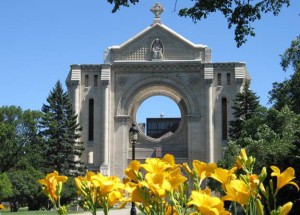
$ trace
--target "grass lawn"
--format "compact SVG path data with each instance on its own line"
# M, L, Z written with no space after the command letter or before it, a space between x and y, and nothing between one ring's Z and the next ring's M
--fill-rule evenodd
M12 215L16 214L25 215L57 215L57 212L55 211L40 210L38 211L28 211L27 208L22 208L17 211L19 212L15 212L11 213L10 210L6 209L8 210L0 210L0 215L7 215L12 214ZM79 212L71 211L66 214L77 214L79 215L83 212Z

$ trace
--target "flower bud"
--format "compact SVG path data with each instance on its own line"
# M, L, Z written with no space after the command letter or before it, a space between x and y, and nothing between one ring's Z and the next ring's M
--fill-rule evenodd
M255 201L257 212L258 215L264 215L264 208L260 200L258 199L255 200Z
M56 190L57 195L61 195L60 194L62 190L62 186L63 184L60 180L57 185L57 192Z

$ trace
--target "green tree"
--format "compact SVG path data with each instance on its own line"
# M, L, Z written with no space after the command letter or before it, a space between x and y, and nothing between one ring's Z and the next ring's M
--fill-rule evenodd
M294 72L290 77L290 79L287 79L282 82L277 82L273 83L273 89L269 92L270 96L270 101L276 109L280 109L287 105L288 105L290 109L299 114L300 114L300 34L296 39L291 42L290 48L287 49L281 57L281 65L284 71L287 71L291 66Z
M10 180L6 173L0 173L0 204L2 200L8 197L13 193L12 189L12 185Z
M5 106L0 108L0 141L1 145L0 156L0 172L5 172L17 165L18 157L22 156L21 155L21 147L19 143L19 139L21 139L17 136L16 129L17 125L19 124L22 112L21 108L13 106L9 107Z
M0 171L7 173L10 179L12 192L10 196L6 196L6 201L10 201L12 211L18 211L17 201L21 203L21 204L30 206L33 201L28 201L33 194L32 190L28 191L31 181L23 178L25 177L24 171L31 175L43 167L43 158L41 154L43 147L39 134L38 123L41 117L41 112L28 110L24 111L19 107L13 106L5 106L0 108L0 139L1 147L6 150L0 150ZM19 177L23 179L22 184L19 180L16 184L19 171L22 171L22 176Z
M256 159L257 165L260 169L263 166L277 165L281 166L282 163L292 151L295 148L293 143L297 138L297 132L300 127L300 115L296 114L287 107L285 107L279 111L273 108L260 113L264 114L255 115L243 123L242 134L239 138L229 141L228 148L225 153L223 163L229 165L223 165L227 167L234 164L234 159L239 152L240 148L246 148L248 153L257 158Z
M26 160L30 163L36 168L39 168L42 162L41 154L42 148L40 138L38 135L38 128L37 126L40 119L41 113L38 111L32 111L28 110L24 111L19 107L13 106L4 106L0 108L0 138L1 148L6 150L0 150L0 172L6 172L12 169L16 169L18 165Z
M63 89L60 81L58 81L53 89L50 93L47 99L48 104L44 104L42 108L43 116L41 122L41 133L43 136L45 143L44 155L46 159L47 172L57 171L61 174L71 176L76 176L80 174L84 171L84 163L75 157L80 157L84 149L83 142L79 142L81 128L77 122L77 117L74 112L69 96Z
M242 134L243 123L247 120L248 120L255 115L258 111L260 107L259 102L259 98L250 88L250 81L246 81L242 92L238 93L237 94L233 100L234 104L232 107L233 111L234 110L233 114L234 118L234 120L230 121L229 124L229 136L231 140L235 140L239 138Z
M238 47L247 41L246 36L255 36L254 28L251 23L261 19L262 14L271 13L276 16L278 15L283 7L288 7L290 4L290 0L259 0L261 1L250 0L246 1L242 0L192 0L192 6L180 9L179 12L179 16L189 17L195 22L205 19L212 13L221 12L227 20L229 29L235 26L235 40ZM139 0L107 0L109 3L114 5L112 12L116 12L122 6L128 7L132 4L135 4L139 2ZM174 1L175 7L178 0Z
M37 180L43 178L44 174L40 171L37 170L32 167L27 168L22 170L12 170L7 173L13 186L12 187L13 193L14 194L4 200L11 202L11 211L18 211L19 206L28 206L28 210L37 210L47 205L47 199L43 193L41 187L37 185Z

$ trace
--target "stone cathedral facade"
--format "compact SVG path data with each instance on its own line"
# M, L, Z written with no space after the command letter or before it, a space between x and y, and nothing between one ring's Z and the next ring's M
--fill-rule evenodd
M223 148L227 141L228 129L228 123L232 118L232 101L236 94L242 90L245 80L249 78L245 63L233 62L213 63L211 59L211 51L207 46L193 43L166 26L162 22L160 16L164 8L159 4L155 4L151 9L155 16L152 24L136 35L118 46L112 46L106 50L103 64L72 65L66 80L68 91L71 97L78 120L83 129L81 135L82 140L85 144L85 150L82 157L90 170L99 171L105 174L123 176L123 170L131 160L132 148L129 138L129 130L132 124L137 122L137 111L142 102L151 96L162 95L172 99L179 107L181 114L180 124L174 134L164 138L152 138L141 132L135 152L136 158L141 161L149 157L159 157L171 152L175 157L178 163L185 162L191 162L195 159L211 162L219 160L222 156Z

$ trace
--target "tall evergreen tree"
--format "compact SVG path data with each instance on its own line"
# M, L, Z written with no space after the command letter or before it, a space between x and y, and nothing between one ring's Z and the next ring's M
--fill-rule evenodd
M242 92L238 93L234 99L234 104L232 107L234 111L233 113L234 119L235 120L230 121L229 124L229 136L231 140L235 140L239 138L241 135L243 122L246 120L250 119L257 111L260 106L259 103L259 98L250 88L250 82L248 79L245 83L244 88Z
M81 128L77 122L77 117L74 112L69 96L63 89L60 81L58 81L53 89L50 93L47 99L48 104L44 104L42 108L43 115L41 125L42 130L41 132L44 137L45 143L45 156L47 159L46 165L48 172L55 170L62 174L70 176L76 176L82 174L85 167L84 163L80 161L80 158L84 149L83 142L80 142L80 134Z

